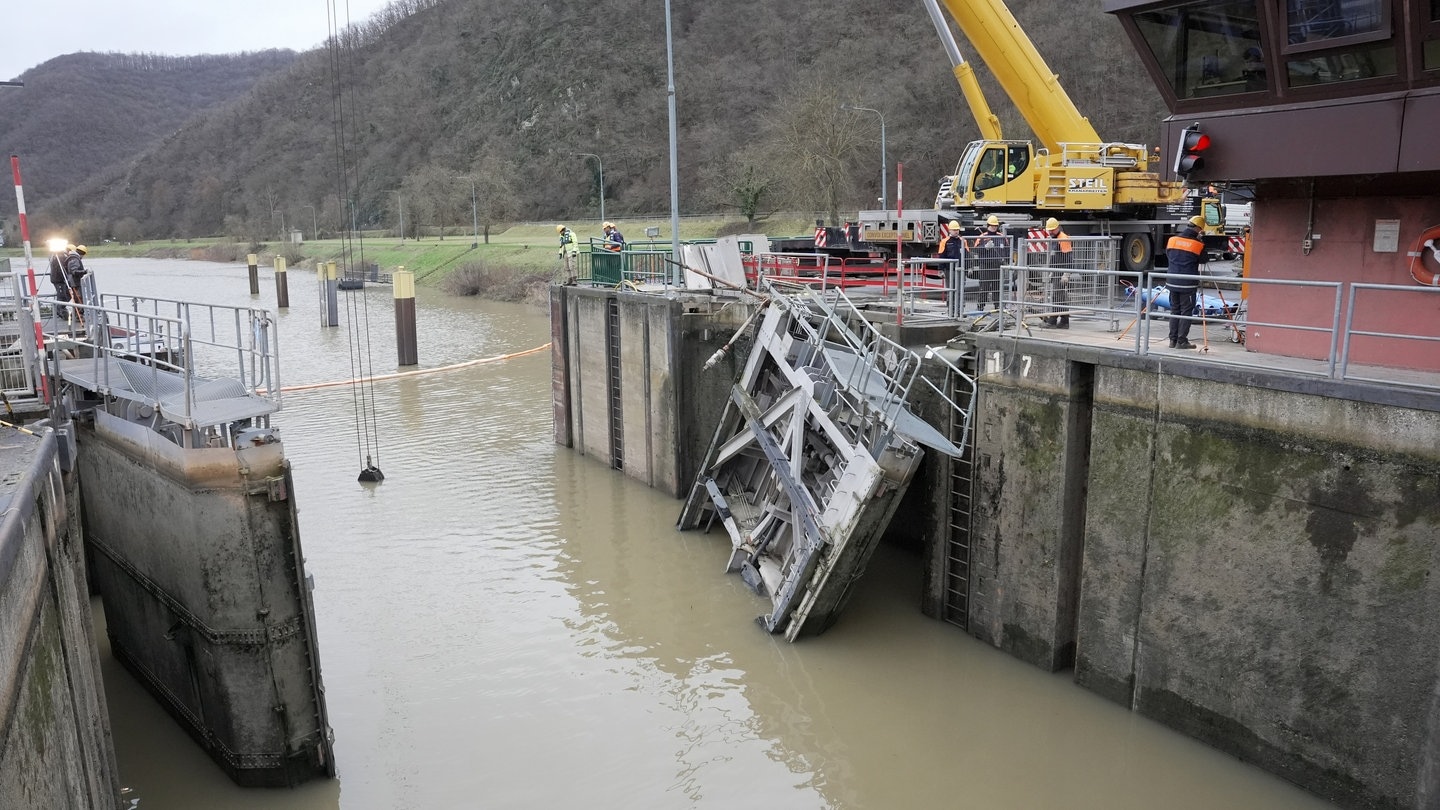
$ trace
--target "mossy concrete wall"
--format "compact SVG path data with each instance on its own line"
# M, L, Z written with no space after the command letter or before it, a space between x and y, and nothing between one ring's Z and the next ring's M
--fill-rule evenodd
M7 808L116 808L120 804L118 775L93 632L89 595L74 488L76 478L60 474L56 437L44 428L32 433L7 430L0 452L0 499L4 506L0 529L0 806Z
M1090 408L1091 367L1064 359L1020 352L1012 355L989 354L972 424L975 431L971 533L970 634L1052 672L1073 663L1085 492Z
M277 788L335 775L311 600L305 574L288 464L280 442L183 450L152 431L96 409L93 425L80 431L79 471L83 488L87 542L115 656L238 785Z
M552 336L561 350L552 352L553 386L556 443L573 447L636 480L677 497L687 494L750 345L744 336L707 372L705 363L745 321L752 309L742 301L692 293L663 296L605 288L559 286L551 288ZM609 338L616 328L614 374ZM612 402L619 402L620 418L612 421ZM612 436L618 420L619 436Z
M1077 681L1145 714L1290 779L1344 806L1414 808L1439 807L1440 676L1440 553L1440 413L1131 370L1104 368L1097 370Z
M1203 363L1141 358L1076 347L995 338L981 342L973 528L972 634L1047 669L1073 662L1076 682L1134 710L1270 771L1346 808L1440 808L1440 576L1440 401L1438 395Z

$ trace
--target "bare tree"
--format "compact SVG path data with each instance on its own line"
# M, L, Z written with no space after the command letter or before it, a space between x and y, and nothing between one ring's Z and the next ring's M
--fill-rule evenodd
M782 184L777 175L773 159L766 155L760 146L752 146L729 153L719 160L708 165L702 172L702 183L705 201L720 208L733 208L746 218L747 226L753 227L757 221L775 210Z
M868 143L864 119L841 109L842 99L838 87L814 89L815 82L807 82L812 86L797 102L781 110L768 140L770 151L780 160L776 166L785 187L790 204L825 213L831 222L838 223L840 210L854 200L857 188L854 167L862 159L861 148Z
M515 215L519 208L515 187L516 167L492 152L487 152L475 162L468 177L475 183L477 214L483 224L484 240L488 245L491 226L495 222Z

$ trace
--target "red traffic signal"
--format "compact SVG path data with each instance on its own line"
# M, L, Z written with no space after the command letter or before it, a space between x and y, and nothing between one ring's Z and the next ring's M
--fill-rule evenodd
M1178 146L1174 170L1178 177L1185 178L1192 172L1202 169L1204 165L1202 153L1210 147L1211 143L1210 137L1202 132L1198 124L1194 124L1184 129L1181 134Z

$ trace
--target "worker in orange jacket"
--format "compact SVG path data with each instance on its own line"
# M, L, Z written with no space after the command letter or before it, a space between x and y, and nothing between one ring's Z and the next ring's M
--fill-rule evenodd
M1066 270L1053 270L1048 273L1047 284L1050 294L1050 301L1056 314L1042 318L1043 325L1048 328L1070 329L1070 318L1068 312L1068 276ZM1051 267L1067 267L1073 247L1069 235L1062 230L1057 219L1052 217L1045 222L1045 265Z

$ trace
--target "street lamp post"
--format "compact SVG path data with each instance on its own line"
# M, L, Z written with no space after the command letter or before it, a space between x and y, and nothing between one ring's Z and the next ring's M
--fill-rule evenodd
M301 207L310 209L312 216L312 240L318 239L318 221L316 214L315 206L311 205L305 205Z
M478 248L478 212L476 184L473 178L469 178L472 189L472 249Z
M678 168L677 105L676 91L674 75L674 60L671 5L670 0L665 1L666 60L667 64L667 104L671 210L672 248L672 260L677 268L684 268L680 250L678 205L679 201Z
M393 190L397 197L399 228L400 241L404 241L405 236L404 232L403 215L403 198L399 190Z
M593 157L597 160L599 183L599 202L600 218L603 223L605 220L605 192L603 170L603 163L598 155L591 153L572 153L573 156Z
M888 210L887 193L887 179L886 127L883 113L876 109L854 105L848 103L840 105L843 110L866 111L874 113L880 118L881 136L881 195L882 209Z

